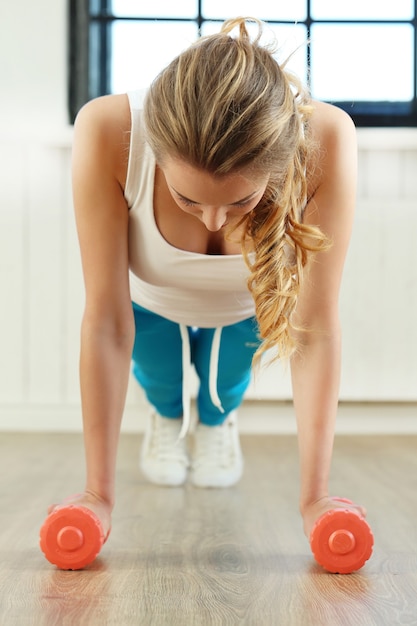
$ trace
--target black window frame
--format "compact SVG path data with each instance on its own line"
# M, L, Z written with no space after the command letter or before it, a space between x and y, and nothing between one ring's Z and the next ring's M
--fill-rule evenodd
M202 10L202 0L196 0L197 15L193 18L173 17L144 17L114 16L110 10L112 0L69 0L69 116L72 124L78 111L85 102L99 96L111 93L110 59L111 55L111 25L115 20L150 22L160 19L166 22L191 22L196 24L199 34L205 21L222 23L223 19L205 19ZM311 18L311 1L307 0L307 18L297 22L306 26L308 38L313 24L377 24L404 23L411 24L414 30L414 72L413 83L414 97L411 102L385 102L381 101L335 102L333 103L348 112L358 127L417 127L417 0L414 0L415 7L414 20L340 20L332 19L320 20ZM276 20L264 20L271 24L294 24L294 21ZM306 46L307 68L312 60L312 49Z

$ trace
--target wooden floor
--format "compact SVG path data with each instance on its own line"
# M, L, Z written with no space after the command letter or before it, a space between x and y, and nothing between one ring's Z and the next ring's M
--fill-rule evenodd
M140 435L124 435L121 442L118 472L118 503L114 514L112 535L96 562L83 572L59 572L45 560L38 547L38 534L47 504L81 488L84 474L82 445L79 435L0 434L0 626L105 626L109 625L198 626L244 624L258 626L343 626L417 625L417 436L340 436L336 441L331 492L356 499L366 505L376 541L373 557L359 573L345 576L325 573L312 559L297 510L298 479L296 441L292 436L246 436L241 439L246 461L245 476L237 487L226 490L199 490L190 486L170 489L148 485L136 469Z

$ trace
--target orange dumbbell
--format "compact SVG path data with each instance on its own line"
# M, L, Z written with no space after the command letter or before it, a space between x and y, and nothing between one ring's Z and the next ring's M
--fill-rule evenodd
M72 504L58 508L48 515L40 531L40 547L49 562L64 570L78 570L90 564L98 555L106 539L99 519L90 509Z
M312 529L310 537L310 544L312 552L316 560L323 568L332 573L348 574L360 569L371 556L374 541L372 532L364 517L350 509L338 508L327 512L318 519ZM340 498L333 498L335 500L352 504L350 500Z

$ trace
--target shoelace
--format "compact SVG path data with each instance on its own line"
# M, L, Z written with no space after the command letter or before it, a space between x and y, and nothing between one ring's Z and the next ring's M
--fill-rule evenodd
M230 463L235 452L232 436L232 425L226 422L224 425L216 427L210 427L204 430L204 435L202 432L197 438L194 466L197 467L200 463L207 467L212 467L216 469L220 467L227 467Z
M172 460L184 462L186 465L188 461L185 449L185 442L183 439L179 440L177 429L173 428L173 424L166 422L166 417L163 422L159 420L155 419L150 446L151 453L156 455L162 460Z

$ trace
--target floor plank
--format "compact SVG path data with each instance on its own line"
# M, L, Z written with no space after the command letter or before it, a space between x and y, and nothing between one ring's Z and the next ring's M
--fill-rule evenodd
M172 489L149 486L137 470L140 435L122 435L118 468L118 498L111 537L96 562L82 572L62 572L49 565L38 548L38 534L47 504L80 489L84 473L82 442L79 435L26 434L0 433L0 624L7 626L118 626L142 624L160 626L249 624L267 626L386 626L417 623L417 436L339 436L336 441L332 477L332 493L347 496L366 504L375 539L374 556L360 572L349 576L329 575L313 562L297 510L298 472L296 441L293 436L247 435L241 438L246 461L244 478L238 486L224 490L201 490L188 486Z

